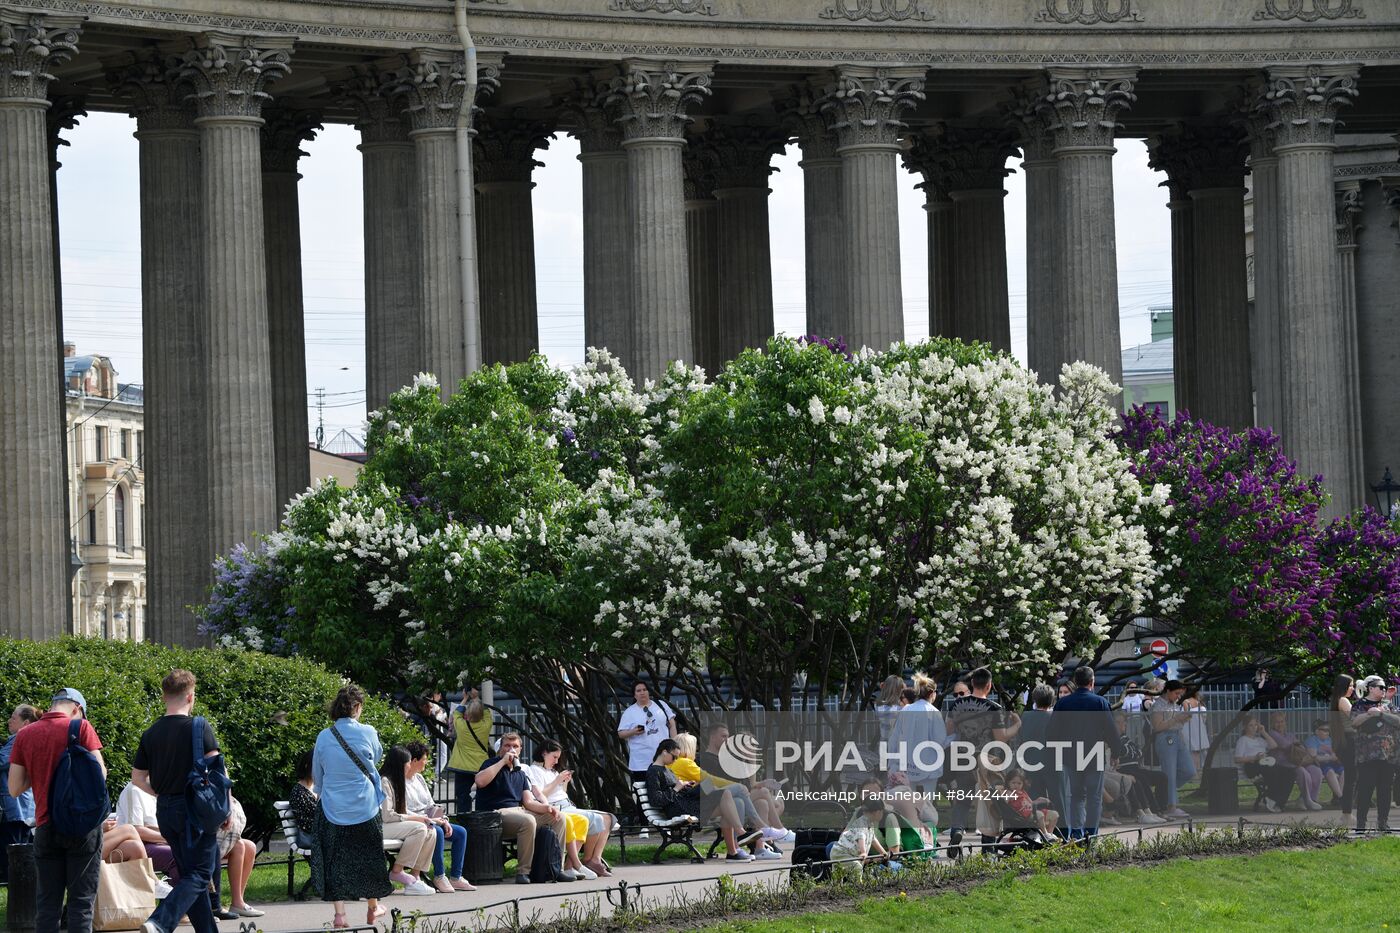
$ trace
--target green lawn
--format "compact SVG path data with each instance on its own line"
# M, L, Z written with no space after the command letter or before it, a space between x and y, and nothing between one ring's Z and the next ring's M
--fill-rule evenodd
M1389 838L1344 844L1324 850L1276 852L1082 873L999 879L963 894L871 898L847 912L808 913L781 920L733 922L708 929L730 933L817 933L821 931L921 932L932 929L978 929L1042 933L1046 930L1123 931L1159 930L1222 931L1400 930L1400 902L1395 893L1395 878L1400 875L1400 839Z

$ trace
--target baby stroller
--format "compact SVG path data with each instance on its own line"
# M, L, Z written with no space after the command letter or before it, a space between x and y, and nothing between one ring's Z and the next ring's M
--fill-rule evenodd
M991 789L992 793L984 802L991 811L990 817L999 825L991 851L1008 856L1019 849L1039 850L1049 846L1054 840L1043 833L1037 824L1034 816L1026 817L1016 810L1003 785L998 784ZM1042 808L1037 805L1035 809L1038 813Z

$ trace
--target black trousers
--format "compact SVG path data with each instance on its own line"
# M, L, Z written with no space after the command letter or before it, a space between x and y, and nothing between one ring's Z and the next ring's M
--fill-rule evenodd
M36 829L34 839L37 878L36 907L36 933L58 933L66 893L67 903L68 933L91 933L101 860L102 833L100 824L85 837L75 838L57 834L48 823Z
M1134 777L1136 785L1142 789L1149 804L1148 809L1157 812L1169 808L1167 804L1167 779L1165 774L1159 770L1144 767L1137 763L1120 765L1119 772Z
M1242 769L1248 777L1261 779L1264 786L1264 794L1282 808L1290 796L1296 775L1293 766L1276 765L1271 767L1259 765L1256 761L1242 765Z
M1393 767L1389 761L1379 760L1359 763L1355 769L1357 774L1355 808L1357 829L1365 828L1373 794L1376 798L1378 825L1385 826L1388 822L1391 801L1389 791L1393 778Z

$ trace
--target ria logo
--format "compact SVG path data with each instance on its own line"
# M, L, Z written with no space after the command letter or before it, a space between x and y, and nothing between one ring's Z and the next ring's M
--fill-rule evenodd
M725 740L718 752L718 758L722 769L729 778L736 780L745 780L751 778L761 769L761 749L756 738L751 734L739 733L730 736Z

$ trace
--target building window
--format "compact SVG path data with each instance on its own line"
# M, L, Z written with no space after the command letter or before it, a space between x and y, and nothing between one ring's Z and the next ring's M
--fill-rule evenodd
M89 508L87 515L87 544L97 544L97 518L95 508Z
M1143 406L1147 411L1156 415L1162 420L1167 420L1169 417L1169 406L1167 401L1144 401Z
M119 455L122 460L130 460L131 432L125 428L120 431L120 446Z
M126 498L122 487L118 485L115 491L114 516L115 545L118 551L127 552L126 531Z
M143 462L144 434L142 430L135 431L135 460L138 464Z
M94 426L94 460L99 462L106 460L106 429L101 426Z

